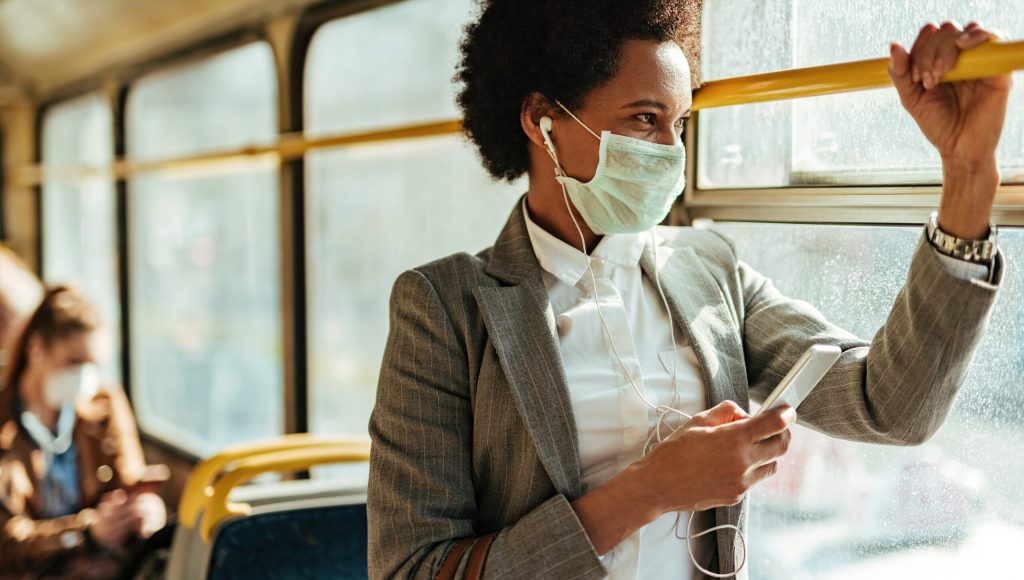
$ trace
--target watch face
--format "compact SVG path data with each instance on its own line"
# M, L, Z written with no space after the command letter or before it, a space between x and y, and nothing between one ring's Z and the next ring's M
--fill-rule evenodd
M76 531L66 531L60 535L60 539L62 546L66 549L71 549L76 547L82 543L83 539L81 533Z

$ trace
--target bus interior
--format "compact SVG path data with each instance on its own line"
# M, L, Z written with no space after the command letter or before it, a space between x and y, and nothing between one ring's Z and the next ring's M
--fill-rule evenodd
M446 255L489 247L528 183L492 180L461 130L454 75L463 31L480 8L474 0L165 0L161 2L0 0L0 294L38 296L34 283L72 285L95 306L109 331L110 355L99 368L104 383L121 387L132 405L146 464L168 466L157 491L176 527L159 555L134 577L187 578L365 578L370 416L389 327L389 291L401 272ZM923 23L980 21L1000 31L1001 39L962 57L957 70L971 78L1024 69L1024 11L1017 0L967 1L715 0L705 2L680 41L694 66L694 112L685 124L686 187L667 217L670 225L716 229L734 242L736 253L788 295L806 301L853 334L870 339L884 322L942 187L941 159L905 113L885 73L890 40L909 46ZM943 427L923 446L891 447L841 441L797 425L777 475L752 490L749 523L750 579L1024 577L1013 555L1024 541L1024 270L1024 76L1017 72L998 151L1000 178L992 216L1007 265L1000 293L964 384Z

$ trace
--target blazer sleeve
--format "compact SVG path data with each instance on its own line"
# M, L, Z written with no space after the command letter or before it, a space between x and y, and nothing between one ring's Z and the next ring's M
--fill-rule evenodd
M418 271L409 271L399 277L392 292L390 332L380 374L376 402L369 425L372 442L368 493L369 567L370 578L434 578L456 540L495 530L475 530L476 498L471 452L472 420L469 373L465 350L431 282ZM482 572L485 578L591 578L604 576L604 569L567 498L556 494L511 525L499 531L491 546ZM466 551L456 573L461 578L470 554Z
M1002 277L1003 261L1000 253L993 265L993 283L956 276L943 264L935 250L922 238L916 249L905 282L885 322L869 344L828 322L821 313L806 303L783 296L768 279L739 261L738 275L745 303L743 329L744 347L751 397L762 401L811 344L834 344L843 350L838 362L798 408L799 422L829 435L850 440L911 446L926 441L938 430L950 409L984 331Z

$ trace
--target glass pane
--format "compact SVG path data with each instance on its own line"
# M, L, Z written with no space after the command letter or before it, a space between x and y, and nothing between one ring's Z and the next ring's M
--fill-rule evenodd
M277 118L277 82L272 51L268 44L260 42L225 52L197 63L174 67L151 74L133 85L129 99L130 110L137 112L127 134L130 158L138 160L170 158L275 141L278 135ZM143 114L150 111L159 114Z
M939 156L901 106L894 88L772 103L712 109L699 113L699 186L703 188L778 187L796 185L937 183L941 177ZM703 63L705 79L714 79L887 56L889 42L894 39L909 47L923 24L951 19L965 23L973 18L998 29L1009 39L1024 38L1024 14L1013 0L997 0L982 3L959 0L917 0L896 4L856 0L852 2L796 0L772 0L752 4L736 0L725 0L705 6ZM1017 74L999 152L1004 182L1024 182L1024 74Z
M100 310L113 341L112 355L102 369L105 380L117 382L121 381L120 312L119 301L115 190L113 181L105 176L80 180L47 180L42 189L43 277L48 284L73 284ZM44 164L62 166L105 166L112 162L114 155L112 110L101 94L90 94L54 106L45 113L42 128L42 155Z
M752 578L877 579L1005 576L1005 556L1024 543L1024 405L1021 385L1024 380L1024 304L1014 298L1024 292L1024 272L1008 267L997 304L966 381L948 420L931 441L918 448L889 447L839 441L801 427L794 428L791 449L780 464L779 473L752 492L750 543ZM872 337L884 321L905 277L921 228L834 227L728 223L715 226L736 242L739 256L774 281L783 293L813 303L832 321L863 337ZM1001 229L1000 245L1010 257L1024 254L1024 229Z
M203 456L233 442L272 436L283 432L282 341L280 324L278 194L278 168L255 165L227 174L155 173L131 179L129 201L131 254L130 304L133 375L136 408L142 427ZM275 67L269 46L258 42L191 65L145 77L131 91L127 106L127 140L130 156L147 158L186 154L271 139L277 130Z
M376 382L388 328L388 300L393 281L404 270L457 251L475 252L492 244L524 185L495 184L487 177L471 147L458 135L314 152L307 159L309 261L311 422L314 432L365 433L374 398ZM460 29L470 16L470 1L444 2L414 0L327 24L314 38L306 74L308 130L314 133L385 127L455 116L452 78ZM357 58L337 58L361 46Z
M471 16L470 0L413 0L384 7L327 23L318 30L311 43L305 76L307 133L311 135L380 129L416 123L453 119L458 116L451 79L455 71L462 28Z

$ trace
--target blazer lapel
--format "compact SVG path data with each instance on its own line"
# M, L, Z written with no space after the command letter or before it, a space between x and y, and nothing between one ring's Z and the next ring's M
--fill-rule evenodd
M474 293L486 327L511 390L512 397L537 450L539 458L558 492L570 498L579 497L581 489L577 432L566 378L556 337L554 317L526 229L519 201L494 247L487 268L487 273L510 285L497 287L479 286Z
M673 320L687 335L701 365L707 394L708 408L731 399L745 409L749 408L743 350L735 316L729 307L717 282L690 246L666 247L658 248L659 277ZM647 247L641 261L641 267L650 279L654 279L654 253Z

